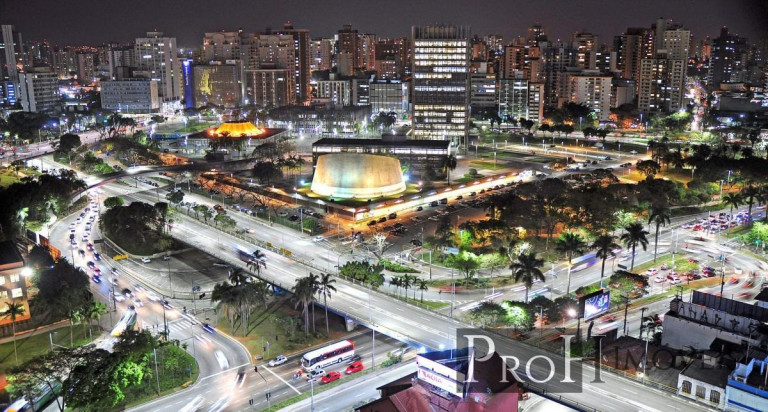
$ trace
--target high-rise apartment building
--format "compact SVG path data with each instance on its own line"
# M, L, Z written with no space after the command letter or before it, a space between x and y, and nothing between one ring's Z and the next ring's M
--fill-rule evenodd
M594 34L586 32L578 32L572 36L571 41L574 45L576 49L576 63L578 68L585 70L594 70L596 67L596 54L598 50L599 44L598 36Z
M370 71L375 70L375 46L378 40L378 36L375 34L360 34L358 43L359 45L359 68L365 71Z
M35 68L27 71L19 73L19 86L18 95L23 111L46 113L54 113L60 109L58 81L58 77L47 68Z
M659 53L656 59L643 59L641 63L641 71L639 83L638 104L639 111L646 114L671 112L679 110L682 106L683 89L686 71L686 60L674 59L667 59L664 53Z
M333 60L334 40L330 38L317 38L311 40L310 63L310 73L314 71L331 70Z
M654 30L646 28L628 28L624 34L617 38L614 47L617 53L617 61L616 65L617 71L620 71L623 78L632 79L637 81L639 79L641 60L648 58L653 58L655 54Z
M288 87L291 92L288 98L288 104L295 104L297 101L296 84L295 86L296 75L298 71L296 65L296 49L293 35L285 34L262 34L257 36L256 41L257 46L258 64L258 69L286 69L291 75L286 80L288 83Z
M413 117L414 139L449 139L459 143L467 137L469 116L469 65L470 49L469 44L471 32L468 26L441 25L437 26L416 26L412 27L413 56L412 65L413 87Z
M352 28L352 25L348 24L341 29L337 33L338 38L337 43L337 63L338 73L344 76L350 76L354 74L355 70L361 66L361 61L358 30Z
M486 62L472 62L470 70L470 105L473 110L477 108L487 108L496 106L498 99L497 77L493 70L493 64Z
M544 106L544 83L534 83L527 80L522 72L512 73L513 78L499 79L499 117L503 119L516 119L514 120L526 119L539 122L543 116Z
M24 45L21 33L16 31L14 25L0 25L0 81L9 81L17 84L19 77L19 72L18 65L24 61Z
M527 43L531 46L538 46L542 42L547 42L548 40L545 30L541 24L535 22L532 26L528 28L527 33L526 39Z
M728 82L744 68L747 50L746 39L735 34L729 33L728 27L723 27L719 36L712 40L711 53L709 62L708 83L711 88L719 88L720 83L724 82Z
M504 56L502 78L513 78L513 74L522 71L525 78L531 81L536 82L541 80L542 73L542 65L539 46L532 46L528 44L514 44L505 47L505 52Z
M556 107L566 99L566 91L565 82L567 78L565 74L569 68L576 68L577 52L571 43L556 42L558 43L547 43L542 52L543 65L542 69L545 91L545 105L551 107Z
M225 62L228 60L240 60L240 38L241 32L230 32L220 31L222 32L205 33L201 50L201 59L200 63L207 64L213 61L218 62Z
M293 84L297 102L305 102L310 99L311 57L310 38L308 29L300 29L294 28L292 22L286 22L281 30L272 31L272 34L284 35L288 35L292 36L294 44L294 66L293 73L294 77Z
M375 65L374 69L377 73L378 77L384 79L400 79L404 78L406 74L406 70L409 66L408 55L409 42L407 38L400 38L379 40L375 46Z
M256 70L250 70L246 72L247 77L245 81L247 85L246 89L248 101L255 105L270 108L280 107L289 105L290 99L295 96L288 80L294 75L288 69L258 69Z
M592 110L600 121L608 121L610 114L611 88L611 76L602 75L597 70L589 71L585 70L578 74L574 74L568 75L568 84L567 89L568 101L584 105Z
M138 70L145 72L148 78L158 81L159 89L159 95L163 101L169 101L181 99L182 93L181 59L177 57L176 37L167 37L161 32L147 32L146 37L136 38L134 48L135 58Z
M92 83L94 79L95 75L95 54L88 52L77 53L77 70L78 82L83 85L88 85Z

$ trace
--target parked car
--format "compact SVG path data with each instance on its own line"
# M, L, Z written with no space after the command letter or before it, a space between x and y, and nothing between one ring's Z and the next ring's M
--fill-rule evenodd
M391 219L395 219L397 218L397 214L393 212L388 215L388 219L393 220Z
M315 381L326 374L325 370L324 370L320 368L312 370L308 373L307 374L307 379L306 377L307 382L314 381Z
M151 261L151 259L147 257L142 257L141 260L142 263L150 263Z
M324 240L325 239L322 235L318 235L312 238L314 242L319 242Z

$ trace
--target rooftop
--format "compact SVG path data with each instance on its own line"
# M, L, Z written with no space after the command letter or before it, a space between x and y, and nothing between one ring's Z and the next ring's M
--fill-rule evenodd
M380 146L403 147L438 148L448 149L450 141L446 140L421 140L379 139L349 138L322 138L313 143L313 147L318 146Z
M24 260L14 242L10 241L0 242L0 266L10 265L16 263L24 264Z
M681 375L686 376L698 381L707 383L724 389L727 385L728 377L732 370L721 365L716 365L714 366L706 363L700 359L696 359L681 372Z

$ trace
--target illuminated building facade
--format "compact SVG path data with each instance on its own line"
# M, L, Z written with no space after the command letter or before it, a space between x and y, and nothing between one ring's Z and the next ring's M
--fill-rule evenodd
M225 107L237 107L242 101L241 88L240 70L238 66L233 64L212 64L210 65L198 65L193 67L194 91L194 101L195 107L199 107L207 105L213 105Z
M0 304L5 310L10 302L21 303L24 309L24 313L16 317L16 330L23 329L25 325L30 318L30 310L28 302L27 290L28 286L27 279L23 274L25 263L15 244L10 241L0 242ZM0 317L0 331L5 336L10 335L12 331L11 319L7 316Z
M318 158L311 186L311 191L320 195L335 198L353 198L370 199L385 196L390 196L404 192L406 188L400 162L397 158L385 156L355 153L335 153L323 155Z
M158 95L158 86L157 81L148 79L137 79L139 78L110 81L102 81L100 94L102 109L111 110L123 113L148 113L159 112L161 105Z
M181 99L182 95L181 59L176 56L177 50L176 37L164 37L163 32L147 32L146 37L135 39L134 53L138 69L144 72L148 78L158 81L160 97L165 101Z
M60 109L60 97L58 85L58 80L57 75L46 68L34 68L27 72L19 73L19 87L18 94L21 104L22 110L32 112L51 113Z
M443 25L443 26L412 27L413 51L413 90L412 99L413 103L414 139L447 139L459 142L466 138L468 130L470 92L469 87L470 28L466 26Z

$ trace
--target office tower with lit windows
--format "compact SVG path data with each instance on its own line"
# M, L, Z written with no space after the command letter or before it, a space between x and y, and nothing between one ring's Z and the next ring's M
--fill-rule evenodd
M281 30L273 30L270 34L289 35L293 37L294 47L293 87L297 102L307 102L310 98L310 79L311 75L310 64L310 56L311 56L309 31L306 29L300 29L294 28L292 22L286 22Z
M352 25L346 24L337 34L337 66L339 75L348 76L353 75L355 70L360 67L360 54L358 30L352 28Z
M707 83L712 88L716 89L720 87L720 83L732 81L736 74L742 70L746 59L745 54L747 50L746 39L735 34L729 33L728 27L722 27L720 36L712 40L711 50Z
M470 26L437 25L435 26L414 26L412 30L413 52L412 62L413 94L412 93L414 138L435 140L446 139L460 143L467 137L469 114L469 78Z

